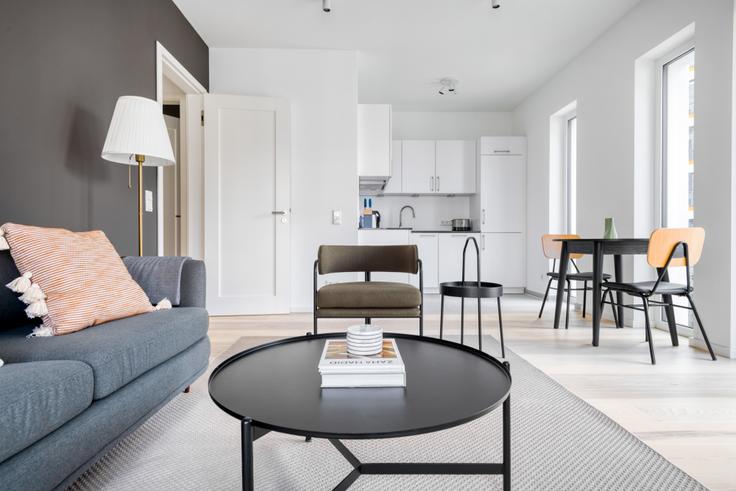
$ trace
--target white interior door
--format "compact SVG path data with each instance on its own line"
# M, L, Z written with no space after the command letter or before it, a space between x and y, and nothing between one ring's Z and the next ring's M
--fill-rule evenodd
M289 263L290 205L289 201L290 149L290 109L288 101L282 99L224 95L204 95L204 208L205 260L207 267L207 307L211 315L230 315L284 313L289 312Z
M181 216L178 184L180 181L180 144L179 140L180 128L180 119L175 117L164 115L164 118L176 162L174 166L167 166L163 168L164 190L163 223L164 237L164 256L176 256L180 255L180 216Z

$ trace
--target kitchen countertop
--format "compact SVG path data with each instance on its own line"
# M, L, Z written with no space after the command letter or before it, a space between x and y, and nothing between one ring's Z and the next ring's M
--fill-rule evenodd
M427 234L432 233L445 233L466 234L481 233L478 231L455 231L446 229L442 230L423 230L419 229L415 230L410 228L390 228L359 228L358 231L400 231L404 230L411 233L423 233Z

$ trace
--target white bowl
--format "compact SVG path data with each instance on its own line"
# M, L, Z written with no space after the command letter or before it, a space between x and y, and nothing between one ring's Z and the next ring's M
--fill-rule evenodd
M361 325L355 325L348 327L347 332L348 337L365 337L382 336L382 328L374 325L363 324Z

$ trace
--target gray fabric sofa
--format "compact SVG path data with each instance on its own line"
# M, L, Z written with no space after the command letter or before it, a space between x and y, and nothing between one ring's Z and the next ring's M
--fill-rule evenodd
M170 310L163 310L106 323L64 336L27 338L34 325L25 317L24 306L8 288L0 286L0 357L6 364L0 368L0 490L31 490L64 489L121 438L131 432L199 377L207 368L211 345L207 336L208 316L205 307L205 271L203 262L187 259L181 270L180 301ZM20 274L6 250L0 253L0 285L4 285ZM142 281L137 278L146 292L161 289L161 279Z

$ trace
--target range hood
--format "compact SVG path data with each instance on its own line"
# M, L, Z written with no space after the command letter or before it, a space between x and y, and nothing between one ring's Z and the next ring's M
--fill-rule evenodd
M386 177L371 177L361 176L359 179L359 190L361 195L376 195L382 193L386 185L388 178Z

